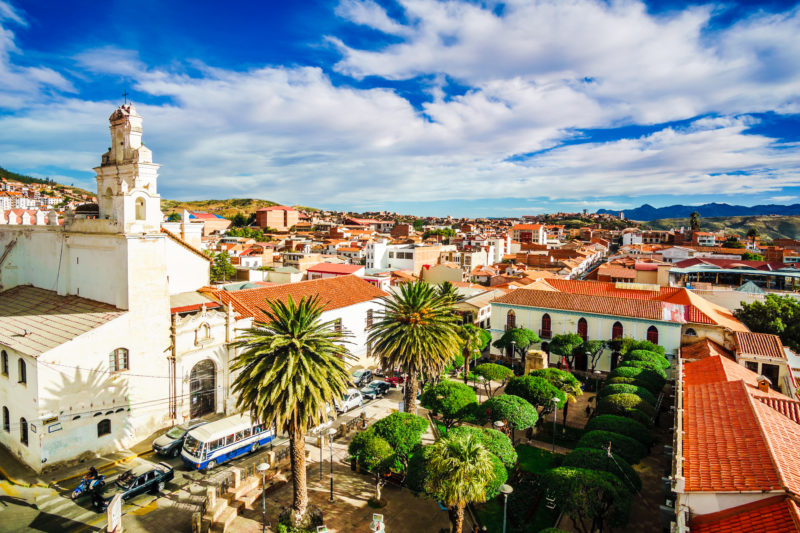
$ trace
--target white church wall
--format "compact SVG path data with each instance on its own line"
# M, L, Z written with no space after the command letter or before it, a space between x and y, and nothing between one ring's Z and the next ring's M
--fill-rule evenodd
M170 295L191 291L210 284L210 262L192 252L168 237L165 246L167 273Z

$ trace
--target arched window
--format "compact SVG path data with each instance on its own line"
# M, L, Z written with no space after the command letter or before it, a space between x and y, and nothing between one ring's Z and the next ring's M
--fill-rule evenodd
M545 313L542 317L541 321L541 325L540 338L551 338L552 334L551 325L551 318L549 314Z
M368 329L372 328L373 324L373 311L372 309L368 309L366 315L366 328Z
M195 344L199 344L212 338L210 325L204 322L195 332Z
M516 327L516 318L514 310L509 310L507 314L506 329L507 330L512 329Z
M18 363L18 370L19 378L18 383L27 384L27 378L26 365L25 361L21 358L19 358Z
M109 355L109 369L114 372L120 371L129 370L129 351L125 348L118 348L111 351Z
M687 336L697 336L697 335L696 331L692 328L687 328L684 334Z
M28 446L28 424L25 418L20 418L20 442L26 446Z
M612 340L617 339L621 339L623 336L623 325L618 321L613 324L612 329L612 337L611 335Z
M585 342L588 337L588 324L585 318L580 318L577 324L577 333Z
M146 220L146 214L145 199L142 197L138 197L135 202L135 216L136 220Z
M5 406L3 406L3 428L5 432L10 432L10 416L8 408Z
M104 419L97 423L97 432L99 438L103 436L111 433L111 423L110 419Z
M2 373L2 375L7 376L9 375L9 371L8 356L7 352L4 349L0 355L0 366Z
M657 328L654 326L650 326L647 331L647 341L648 341L654 344L658 344L659 337L659 333Z

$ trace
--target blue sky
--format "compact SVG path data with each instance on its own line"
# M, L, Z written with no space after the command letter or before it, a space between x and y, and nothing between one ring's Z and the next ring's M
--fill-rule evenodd
M708 2L552 0L505 1L363 0L219 3L208 0L157 2L0 0L0 166L94 189L93 171L108 144L107 119L127 89L144 120L144 140L162 166L158 191L167 199L254 197L333 209L390 210L423 215L502 216L552 211L718 202L746 204L800 202L800 10L795 2Z

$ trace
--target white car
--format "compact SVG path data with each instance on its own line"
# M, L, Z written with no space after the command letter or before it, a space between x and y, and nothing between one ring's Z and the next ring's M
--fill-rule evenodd
M335 402L335 406L338 413L344 413L362 405L363 405L363 399L359 390L355 389L348 389L344 397L340 401Z

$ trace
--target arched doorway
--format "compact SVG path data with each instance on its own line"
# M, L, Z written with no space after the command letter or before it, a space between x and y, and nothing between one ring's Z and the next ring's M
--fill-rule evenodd
M190 375L190 414L191 418L197 418L215 412L216 400L216 371L215 364L210 359L206 359L196 364L192 369Z

